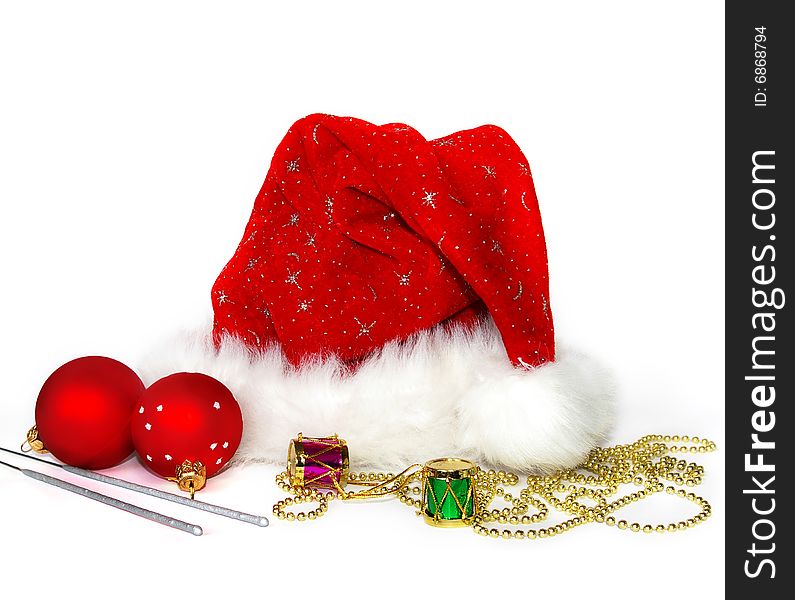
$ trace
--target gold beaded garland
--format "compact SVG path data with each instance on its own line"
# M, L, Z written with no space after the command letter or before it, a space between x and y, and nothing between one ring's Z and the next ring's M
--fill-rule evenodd
M686 453L704 453L716 450L715 443L703 438L673 435L647 435L632 444L594 449L580 466L546 475L527 476L526 486L517 492L507 492L505 488L519 485L519 477L511 472L479 469L475 481L475 515L472 527L476 533L485 537L509 539L535 539L551 537L588 523L599 523L625 531L651 533L675 532L691 528L707 519L712 511L710 504L703 498L678 486L694 487L703 483L704 467L669 455L675 452ZM393 494L404 504L417 510L418 515L422 514L421 487L420 465L413 465L399 474L375 472L349 474L349 483L366 489L350 493L340 488L333 491L290 486L288 472L277 474L276 482L280 489L292 495L273 505L273 514L281 520L292 521L316 520L326 514L331 501L379 497ZM663 491L694 503L700 510L693 517L674 523L641 524L618 518L612 514L624 507ZM545 521L549 515L549 507L568 518L559 524L543 528L517 528ZM305 503L317 503L317 507L307 512L292 513L288 507ZM613 499L624 484L630 484L643 489ZM490 507L497 497L509 505L499 508ZM488 524L510 525L512 529L499 529Z

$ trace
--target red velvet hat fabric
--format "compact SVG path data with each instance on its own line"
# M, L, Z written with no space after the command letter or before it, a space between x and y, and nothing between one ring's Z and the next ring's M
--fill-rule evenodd
M386 343L442 323L468 321L487 309L499 329L509 358L516 366L535 367L555 359L553 320L549 306L547 255L541 219L528 162L512 138L498 126L486 125L429 141L408 125L396 124L378 126L353 118L314 114L294 123L278 147L239 246L213 286L214 336L217 342L225 334L236 336L255 349L277 342L291 363L299 366L306 357L335 355L345 361L356 361Z

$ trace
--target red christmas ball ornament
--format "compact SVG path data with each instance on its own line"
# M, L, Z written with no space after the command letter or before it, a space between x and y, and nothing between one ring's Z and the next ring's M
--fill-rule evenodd
M176 481L181 489L192 494L203 487L206 479L212 476L229 463L241 441L243 425L242 415L239 405L227 387L212 377L198 373L177 373L156 381L144 392L133 410L131 429L134 447L141 463L162 477Z
M30 447L39 452L48 451L65 464L91 470L105 469L117 465L132 453L133 446L130 428L131 411L144 390L144 385L135 372L119 361L102 356L87 356L70 361L53 372L44 383L36 401L35 416L36 424L27 435Z

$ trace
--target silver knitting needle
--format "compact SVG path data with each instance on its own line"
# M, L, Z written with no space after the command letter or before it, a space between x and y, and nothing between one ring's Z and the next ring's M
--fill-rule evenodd
M200 536L204 533L200 526L192 524L116 499L39 472L21 468L0 460L0 464L13 469L31 478L77 494L127 512L196 536Z
M250 514L197 500L193 500L186 497L156 489L88 470L52 462L41 458L0 447L0 450L19 456L41 462L48 465L58 467L76 475L169 501L233 519L263 527L270 525L268 519L264 516Z

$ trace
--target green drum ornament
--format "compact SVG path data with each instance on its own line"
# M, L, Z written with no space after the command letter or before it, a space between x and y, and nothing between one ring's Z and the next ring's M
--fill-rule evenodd
M423 515L427 523L439 527L458 527L471 526L476 513L475 488L478 469L477 465L467 460L456 458L441 458L427 462L422 469L422 495Z

